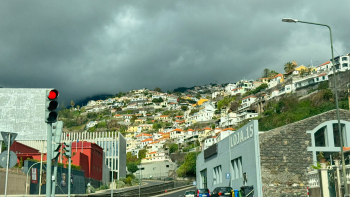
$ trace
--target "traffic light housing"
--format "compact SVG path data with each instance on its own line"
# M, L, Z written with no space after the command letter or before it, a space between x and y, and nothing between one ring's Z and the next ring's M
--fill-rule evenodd
M57 144L61 143L61 139L63 127L63 122L61 121L57 121L57 122L52 124L52 130L53 138L53 142Z
M46 90L45 114L45 122L48 123L54 123L57 121L57 117L58 115L56 111L54 111L58 108L58 104L57 99L59 95L59 93L56 89Z
M65 147L64 148L64 152L65 150L64 154L66 157L71 158L71 143L67 143L65 141L64 145Z
M56 160L58 157L60 153L59 154L59 150L61 146L61 144L54 144L56 143L52 144L52 160Z

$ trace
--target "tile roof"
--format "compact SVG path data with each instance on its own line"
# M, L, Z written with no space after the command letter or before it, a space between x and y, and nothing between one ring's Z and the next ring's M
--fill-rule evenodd
M330 61L328 61L324 63L316 67L321 67L322 66L330 63Z
M153 139L151 138L147 138L149 139L142 140L141 142L153 141Z
M249 98L257 98L257 97L250 95L251 96L244 97L242 100Z
M148 136L153 136L151 134L142 133L140 134L139 134L135 137Z
M328 74L324 73L319 75L316 77L324 76Z
M211 128L207 127L205 128L203 129L205 130L211 130Z
M177 128L172 131L177 131L184 132L184 130Z

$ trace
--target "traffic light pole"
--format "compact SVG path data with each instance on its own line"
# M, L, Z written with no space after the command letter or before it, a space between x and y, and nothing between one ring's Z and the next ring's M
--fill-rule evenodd
M11 137L11 133L9 133L8 141L7 152L7 159L6 170L6 174L5 189L5 197L7 196L7 190L8 176L9 162L10 150L11 142L10 144Z
M68 186L68 197L70 197L71 191L71 157L69 157L68 175L69 179ZM70 145L71 147L71 142Z
M46 153L47 159L46 157L47 162L46 183L46 197L51 197L51 185L52 175L51 177L52 172L51 163L52 143L52 123L47 123L47 133L48 131L47 138L47 155Z
M52 196L54 197L55 195L55 191L57 180L57 170L58 162L58 158L56 158L54 162L54 176L53 174L54 180L52 180Z

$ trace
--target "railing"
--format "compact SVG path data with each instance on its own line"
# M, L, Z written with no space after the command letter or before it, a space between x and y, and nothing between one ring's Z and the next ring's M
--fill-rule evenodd
M346 177L348 184L350 181L350 165L346 165L345 168L346 166ZM340 176L342 176L342 169L340 166L339 171ZM342 184L344 184L343 178L342 180L341 178Z
M318 170L313 170L315 171L308 172L307 176L308 176L309 187L311 188L314 187L320 187L320 179Z

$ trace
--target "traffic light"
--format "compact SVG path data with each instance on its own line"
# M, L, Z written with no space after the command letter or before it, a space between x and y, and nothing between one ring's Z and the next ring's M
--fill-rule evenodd
M64 152L65 150L64 154L66 157L71 158L71 143L67 143L65 141L64 145L65 147L64 148Z
M58 158L59 154L59 150L61 146L61 144L52 144L52 158L50 159L56 160Z
M59 96L59 92L57 90L53 89L51 90L47 90L46 99L45 118L45 122L48 123L54 123L57 121L57 117L58 115L56 111L55 111L58 107L57 97Z
M61 121L57 121L57 122L52 124L52 125L53 141L57 144L59 144L61 142L61 138L63 127L63 122Z

